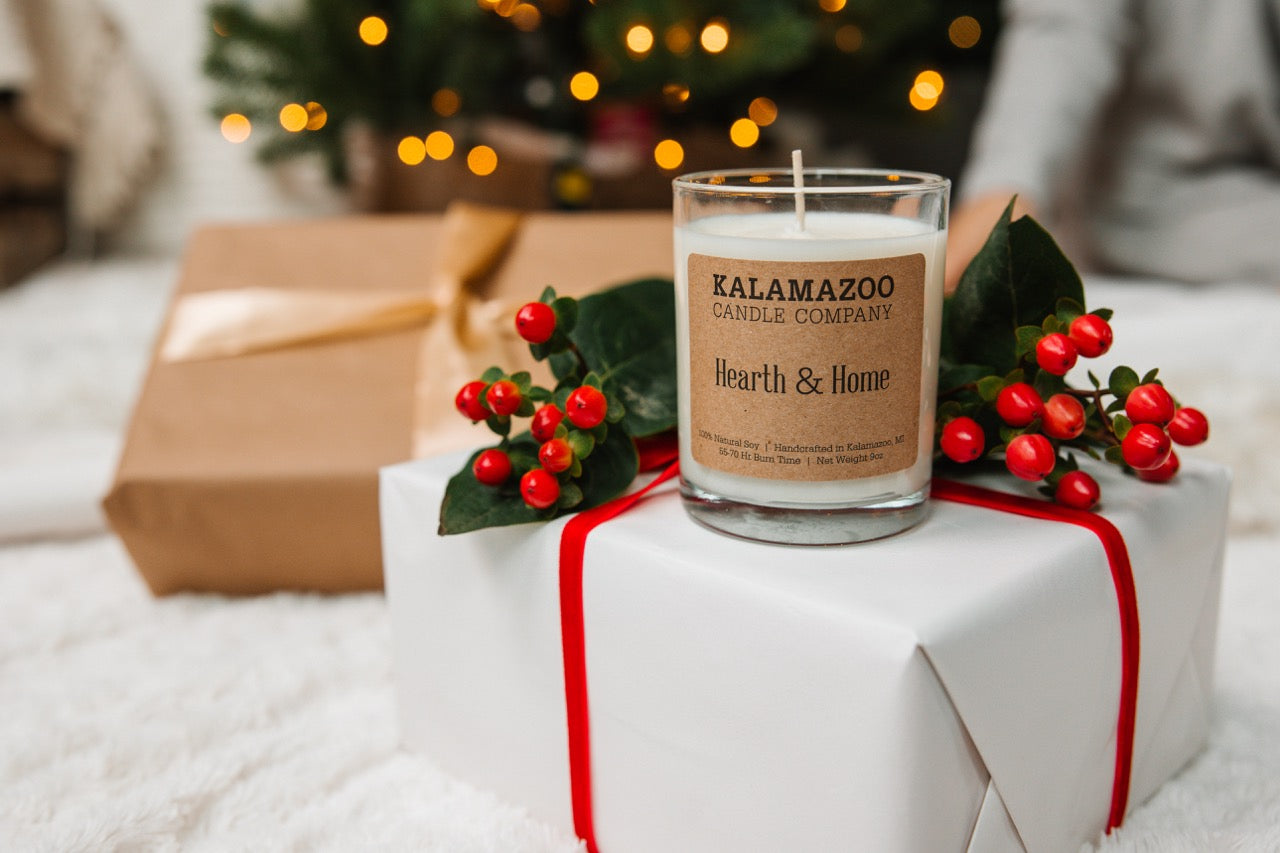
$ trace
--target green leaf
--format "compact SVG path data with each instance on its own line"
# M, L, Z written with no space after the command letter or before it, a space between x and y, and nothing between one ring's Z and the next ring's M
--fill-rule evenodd
M1114 313L1112 309L1108 308L1098 308L1089 313L1091 313L1106 321L1110 321Z
M637 476L639 467L639 458L634 441L623 430L614 429L609 431L604 441L596 444L591 456L590 464L584 464L583 474L579 481L584 494L584 502L578 509L585 509L602 504L622 494Z
M511 418L508 416L490 415L485 422L489 429L496 434L502 436L506 436L510 433L511 425Z
M1055 315L1062 324L1064 328L1069 327L1070 323L1080 316L1086 313L1084 306L1081 302L1069 297L1062 297L1057 302L1055 308Z
M472 463L483 450L477 450L458 473L449 480L441 507L438 532L442 535L461 533L484 528L531 522L543 518L541 514L526 505L519 495L518 478L514 474L505 485L496 488L479 483L471 472ZM514 438L506 450L512 458L513 471L526 470L536 465L537 444L527 434Z
M548 305L552 305L556 299L556 292L553 286L546 286L540 295L538 301Z
M1105 411L1108 413L1112 413L1124 410L1125 406L1125 399L1113 399L1106 407Z
M1037 373L1032 385L1043 400L1047 400L1054 395L1061 393L1066 389L1066 383L1063 377L1053 375L1046 371L1042 370Z
M561 491L556 505L558 509L570 509L578 506L584 499L584 495L583 491L579 485L572 481L561 483Z
M531 374L527 371L519 371L508 378L515 383L523 395L527 393L532 384L532 379Z
M581 384L598 389L602 389L602 382L600 376L593 371L587 374L583 379Z
M1018 327L1015 331L1016 343L1016 355L1019 360L1029 354L1034 352L1038 343L1046 332L1039 326L1027 325Z
M988 376L979 380L977 384L978 392L983 401L990 402L994 402L1002 389L1008 384L1003 378L996 376Z
M590 456L596 444L595 440L591 434L587 432L579 430L574 430L569 432L566 440L577 459L585 459Z
M1133 369L1127 366L1122 365L1113 369L1109 377L1108 383L1111 393L1119 400L1124 400L1135 387L1140 383L1138 375Z
M568 397L577 386L577 382L563 382L556 387L556 392L552 398L556 405L564 409L568 402Z
M960 364L945 367L940 373L938 385L940 396L952 393L971 383L975 383L992 372L990 368L981 365Z
M1067 332L1067 326L1060 321L1056 315L1050 314L1044 318L1041 327L1044 334L1063 333Z
M1133 425L1129 418L1124 415L1116 415L1112 420L1112 427L1116 437L1122 441L1131 429Z
M518 492L518 479L514 476L503 486L496 488L480 484L471 472L471 465L482 450L477 450L468 460L461 470L450 479L441 508L439 534L449 535L487 528L544 520L563 513L562 509L552 512L533 510L524 503ZM623 493L638 473L639 460L634 442L622 430L615 430L593 451L591 464L585 466L574 488L580 489L583 497L575 509L587 509L604 503ZM537 444L527 432L511 440L508 450L515 471L524 471L536 466ZM573 484L562 484L562 496L567 487Z
M567 336L571 334L576 327L579 315L578 301L568 297L557 298L550 303L556 316L556 331Z
M1153 368L1144 375L1141 380L1141 384L1147 384L1156 381L1159 370L1158 368Z
M617 395L606 393L606 423L613 424L620 422L625 416L626 409Z
M1090 370L1086 372L1089 380L1093 386L1095 390L1101 389L1101 384L1097 376Z
M1059 300L1065 297L1084 304L1083 286L1074 268L1050 235L1029 216L1010 222L1012 201L989 235L985 244L965 271L945 313L947 325L948 358L954 363L990 363L999 373L1010 369L1018 363L1016 328L1028 325L1040 326L1046 316L1053 314Z
M1120 446L1113 445L1106 448L1104 452L1104 459L1110 463L1123 466L1125 463L1123 457L1123 453Z
M532 386L528 391L526 395L528 399L538 403L543 403L550 402L553 398L552 392L544 387L538 386Z
M668 279L644 279L583 298L578 304L578 322L572 337L589 366L621 401L626 411L620 424L630 435L640 437L663 432L676 425L675 314L673 284ZM573 354L562 353L551 355L551 367L558 377L572 369Z
M504 376L504 372L500 366L491 366L482 373L480 380L486 383L486 385L491 384Z
M521 417L529 417L533 415L535 411L535 401L529 397L523 397L514 415Z

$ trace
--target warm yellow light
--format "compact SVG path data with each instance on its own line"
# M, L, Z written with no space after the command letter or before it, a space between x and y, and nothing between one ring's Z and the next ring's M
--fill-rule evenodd
M377 16L368 16L361 21L358 29L361 40L368 45L375 46L384 42L388 34L388 27L384 20Z
M498 0L495 6L495 10L498 15L505 18L513 16L517 8L520 4L520 0Z
M221 133L226 140L232 143L238 144L247 140L251 133L251 124L248 118L242 114L233 113L224 117L221 122Z
M431 104L434 111L442 117L449 117L455 115L461 107L461 99L459 93L450 88L443 88L438 90L433 94Z
M757 97L751 101L748 107L748 116L755 124L761 127L769 126L777 119L778 111L775 102L766 97Z
M212 29L219 37L228 37L229 32L222 22L216 20L212 22Z
M489 11L495 11L498 5L499 0L477 0L477 4L482 10Z
M405 136L398 144L397 153L400 160L407 165L414 166L422 163L426 155L426 148L422 139L415 136Z
M727 46L729 41L729 30L727 22L718 19L710 22L703 28L700 38L700 44L705 51L714 54L722 52Z
M280 111L278 116L280 124L287 132L300 132L306 128L309 120L307 109L300 104L291 103L284 106Z
M677 55L684 55L693 47L693 37L689 29L684 24L676 24L669 27L664 34L664 43L670 52Z
M957 47L964 49L971 48L977 44L981 36L981 25L974 17L966 15L955 18L949 25L948 34L950 41Z
M541 13L538 8L530 3L522 2L517 5L511 15L511 21L516 28L524 32L534 32L541 24Z
M751 147L758 141L760 133L758 125L749 118L740 118L733 123L730 129L730 140L737 146L743 148Z
M825 12L835 13L841 11L846 6L846 0L819 0L819 5Z
M654 32L647 26L638 24L629 28L625 37L626 46L633 54L644 55L650 51L654 44Z
M674 170L680 167L684 159L684 151L682 145L674 139L664 139L657 144L654 149L654 160L660 168L666 170Z
M306 125L306 129L313 131L323 128L327 122L327 111L319 102L311 101L304 105L308 115L308 119Z
M455 144L451 135L444 131L436 130L426 136L425 141L425 153L434 160L441 161L449 158L454 152Z
M568 204L579 205L583 204L589 200L592 192L592 182L588 175L580 169L573 168L562 171L555 176L555 189L557 197L562 201Z
M664 85L663 90L663 95L668 107L677 108L685 104L688 100L690 96L690 90L686 85L679 83L669 83Z
M570 81L570 91L573 97L581 101L589 101L599 93L599 82L595 75L587 71L582 71L573 75Z
M942 93L944 86L943 77L935 70L926 70L919 73L915 79L913 88L918 91L923 98L936 100Z
M932 109L937 103L937 96L930 98L921 94L919 86L911 88L909 95L909 101L912 107L920 111L926 111Z
M498 160L495 150L485 145L478 145L471 149L467 157L467 164L470 171L479 176L486 176L494 172L498 164Z
M863 34L861 29L853 24L847 24L839 27L835 33L835 43L837 48L844 53L853 53L861 48L863 41Z

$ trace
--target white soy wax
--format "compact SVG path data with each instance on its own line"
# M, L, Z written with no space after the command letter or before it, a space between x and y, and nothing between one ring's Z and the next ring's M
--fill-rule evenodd
M818 173L804 187L810 209L777 210L778 204L742 204L747 212L733 213L735 201L704 206L702 216L681 215L678 178L675 263L680 460L686 505L694 518L724 532L765 541L824 544L876 538L904 529L921 518L931 472L945 245L945 181L924 175L941 195L940 209L933 215L917 196L886 205L881 191L872 212L831 203L831 173ZM743 201L760 191L749 185L737 188Z

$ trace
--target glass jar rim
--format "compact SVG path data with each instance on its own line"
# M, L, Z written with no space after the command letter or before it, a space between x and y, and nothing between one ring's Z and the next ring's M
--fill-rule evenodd
M872 194L879 193L914 194L938 191L949 187L951 181L937 174L915 171L844 167L805 167L802 171L806 184L799 188L794 185L794 171L789 167L769 167L700 171L679 175L672 181L674 189L710 193L792 195L799 193L810 195ZM810 179L820 180L824 178L862 179L865 183L812 184Z

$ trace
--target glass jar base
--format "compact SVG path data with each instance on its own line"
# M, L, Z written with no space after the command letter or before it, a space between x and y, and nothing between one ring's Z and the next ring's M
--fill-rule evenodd
M927 511L928 488L878 503L847 507L807 507L759 505L722 497L704 491L682 480L681 491L686 511L693 520L715 531L748 540L768 543L802 545L843 545L880 539L905 531L923 520Z

